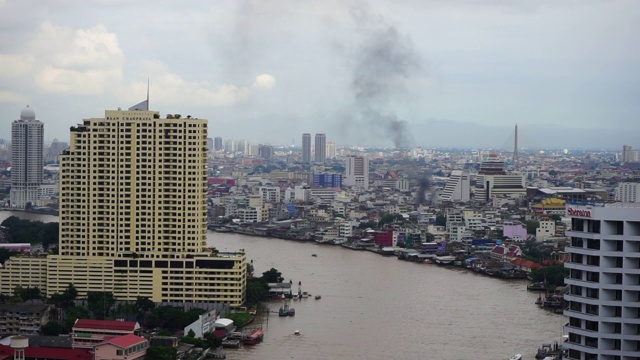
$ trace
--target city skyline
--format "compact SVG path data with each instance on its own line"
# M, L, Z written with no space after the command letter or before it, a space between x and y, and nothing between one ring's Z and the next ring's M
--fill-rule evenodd
M334 1L293 5L290 1L189 2L178 4L164 2L105 0L82 2L71 0L53 3L29 1L0 1L1 39L0 78L5 86L0 91L0 133L8 133L16 114L29 103L49 129L46 140L69 140L65 130L84 117L100 116L104 109L126 108L144 99L150 81L150 108L165 114L176 113L211 119L210 137L245 138L254 143L287 144L302 132L330 134L338 145L422 146L427 147L501 147L509 138L517 122L525 148L618 149L621 144L639 145L633 135L640 129L637 119L638 105L633 96L638 90L640 47L632 38L638 29L638 4L632 1L551 1L519 3L496 0L484 2L458 1L378 1L368 4ZM154 22L136 21L142 11Z

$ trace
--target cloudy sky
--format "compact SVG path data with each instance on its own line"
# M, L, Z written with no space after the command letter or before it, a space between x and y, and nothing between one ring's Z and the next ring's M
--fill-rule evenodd
M640 148L640 1L632 0L374 0L370 1L240 0L193 1L131 0L0 0L0 138L10 138L10 124L28 103L45 124L46 139L68 141L68 128L86 118L103 116L105 109L125 108L145 99L148 78L152 110L206 118L210 120L210 137L246 139L253 143L300 144L302 132L322 132L340 145L389 145L437 147L506 147L513 141L513 129L517 122L522 145L533 148L621 148L623 142Z

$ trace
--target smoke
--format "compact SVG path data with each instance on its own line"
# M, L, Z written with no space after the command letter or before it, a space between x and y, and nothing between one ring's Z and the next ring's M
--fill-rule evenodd
M351 83L358 120L369 127L376 135L390 138L396 148L407 147L411 139L407 127L407 122L401 119L389 109L393 100L405 97L407 93L407 83L413 77L423 72L421 60L410 39L399 32L395 26L390 24L381 16L372 14L367 7L353 7L350 12L360 35L361 40L355 49Z
M418 189L416 197L416 203L419 205L431 205L433 199L433 195L427 200L427 193L431 187L431 173L426 173L425 175L417 180Z

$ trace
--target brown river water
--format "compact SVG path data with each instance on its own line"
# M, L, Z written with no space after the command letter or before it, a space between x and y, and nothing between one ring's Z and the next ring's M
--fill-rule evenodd
M407 262L365 251L356 251L332 245L323 245L208 231L208 245L223 251L245 250L258 275L272 268L281 272L286 281L302 282L302 290L321 295L320 301L311 297L287 303L296 311L295 317L279 317L277 313L282 301L267 302L272 312L260 321L265 333L264 341L257 345L225 350L227 359L457 359L481 360L506 359L519 352L525 360L533 359L540 344L560 341L566 317L538 308L534 303L538 295L526 290L526 280L506 281L477 274L461 268ZM0 211L0 221L13 214L22 218L45 221L58 221L56 216ZM299 336L294 335L295 330L301 331Z

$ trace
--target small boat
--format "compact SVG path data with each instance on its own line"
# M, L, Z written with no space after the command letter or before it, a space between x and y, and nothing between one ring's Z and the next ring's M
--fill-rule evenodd
M516 354L512 356L509 360L520 360L522 359L522 355L520 354Z
M535 304L540 305L541 305L545 302L544 301L541 295L540 294L538 298L535 302Z
M309 297L310 294L308 292L304 291L303 291L301 296L302 298L306 298Z
M316 295L315 298L315 300L320 300L321 299L321 295Z
M283 317L286 316L295 316L295 310L294 308L290 308L286 303L285 305L281 306L279 310L279 316Z
M300 330L295 330L294 333L294 335L298 335L297 336L301 335Z
M264 334L262 328L258 328L251 333L243 339L243 343L246 345L254 345L258 343L263 340Z
M312 254L312 257L317 257L317 254Z

